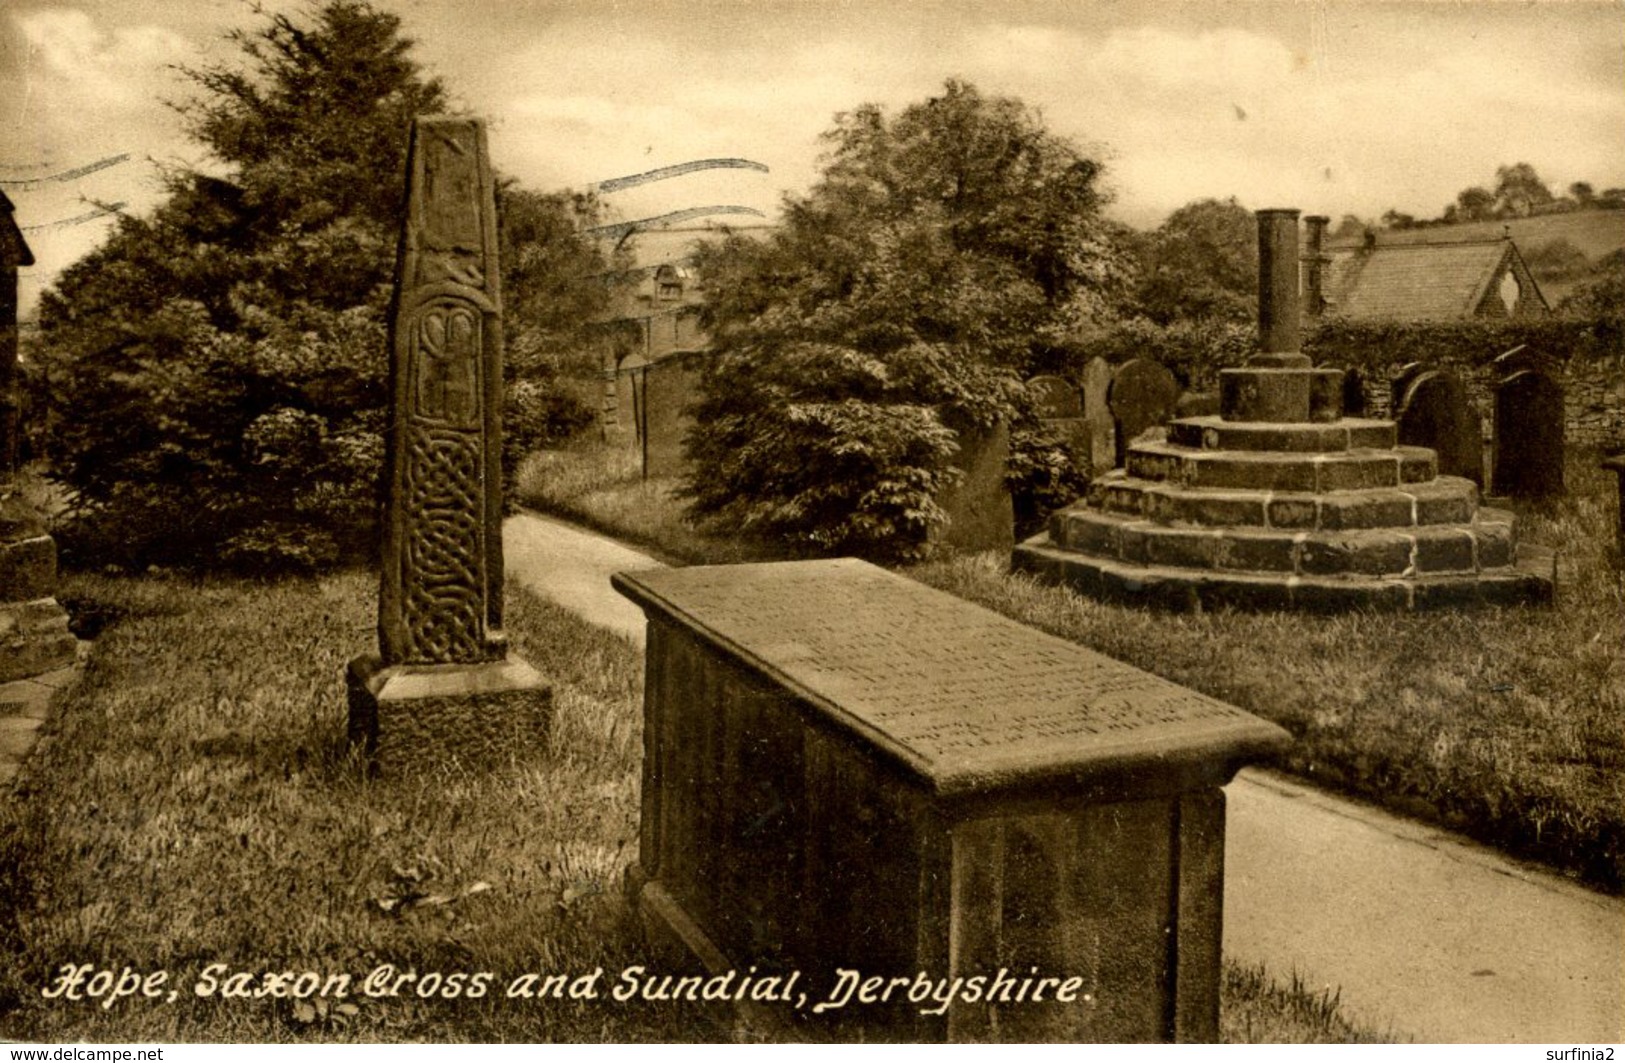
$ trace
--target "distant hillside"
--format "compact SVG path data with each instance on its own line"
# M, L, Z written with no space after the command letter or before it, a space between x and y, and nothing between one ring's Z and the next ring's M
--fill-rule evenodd
M1378 230L1378 242L1385 245L1404 245L1422 243L1450 243L1499 238L1508 233L1526 256L1533 249L1560 239L1568 241L1594 263L1605 255L1625 247L1625 209L1577 211L1519 218L1399 230ZM1555 307L1578 282L1561 283L1542 281L1539 286L1548 303ZM1327 249L1342 249L1359 246L1359 238L1338 238L1327 240Z

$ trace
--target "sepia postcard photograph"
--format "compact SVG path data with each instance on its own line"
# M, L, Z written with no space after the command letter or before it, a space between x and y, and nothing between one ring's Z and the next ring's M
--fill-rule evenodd
M189 1046L500 1045L978 1043L1499 1045L1504 1058L1610 1061L1625 1038L1625 13L1619 0L902 0L9 0L0 11L0 1039L10 1060L186 1061Z

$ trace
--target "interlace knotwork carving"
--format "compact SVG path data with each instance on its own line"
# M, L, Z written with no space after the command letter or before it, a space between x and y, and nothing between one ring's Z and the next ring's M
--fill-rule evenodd
M417 427L410 430L405 480L406 518L402 579L409 658L416 662L445 663L479 660L483 639L484 581L482 540L482 465L479 433Z

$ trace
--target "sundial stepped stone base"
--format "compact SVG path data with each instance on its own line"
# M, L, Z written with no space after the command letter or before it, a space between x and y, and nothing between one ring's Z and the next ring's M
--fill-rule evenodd
M391 416L379 615L379 654L354 659L347 672L350 734L376 768L404 772L443 765L489 768L534 753L544 740L551 702L549 687L535 669L509 651L502 629L503 582L501 489L502 323L493 182L482 124L467 118L424 118L414 122L408 166L407 212L400 245L390 332Z
M1220 415L1174 419L1164 440L1130 445L1123 466L1092 482L1084 499L1052 515L1047 531L1016 547L1011 565L1094 596L1177 607L1220 606L1333 610L1368 607L1401 610L1550 600L1553 554L1519 542L1512 513L1479 505L1478 488L1467 478L1438 475L1438 457L1432 449L1399 445L1395 422L1342 417L1343 371L1312 366L1296 349L1296 211L1261 211L1261 269L1274 263L1283 276L1261 279L1261 325L1265 350L1244 368L1222 370ZM1271 255L1266 233L1289 222L1290 250L1282 237Z
M616 575L612 582L648 615L642 804L638 865L627 875L631 899L651 929L717 974L752 971L756 980L799 973L796 997L763 999L746 1020L771 1038L1046 1041L1210 1041L1217 1040L1225 786L1240 765L1285 748L1283 730L1232 706L863 562L847 560L687 568ZM818 1009L841 994L841 970L943 984L980 980L978 995L923 1003L901 995ZM1029 994L1039 978L1049 978L1037 1001Z

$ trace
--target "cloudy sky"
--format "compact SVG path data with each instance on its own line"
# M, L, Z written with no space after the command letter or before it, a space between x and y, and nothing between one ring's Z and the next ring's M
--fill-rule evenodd
M1244 204L1375 216L1390 208L1433 217L1467 184L1490 184L1499 164L1527 160L1557 192L1580 179L1600 188L1625 186L1625 5L1615 2L1285 2L1137 0L904 0L879 13L867 2L479 0L376 0L401 16L424 64L447 82L459 104L491 121L494 163L532 188L577 186L699 158L744 156L771 171L712 171L610 196L624 219L721 202L773 212L782 191L806 188L816 174L820 134L835 113L869 100L895 109L927 96L953 75L1038 106L1051 128L1100 154L1108 163L1116 217L1147 227L1192 198L1236 196ZM232 59L225 32L262 23L246 0L7 0L0 16L0 178L40 262L22 281L25 313L51 276L102 238L108 220L83 220L111 201L139 211L156 201L158 166L205 162L164 102L187 92L172 68ZM60 176L122 156L125 160L77 177Z

